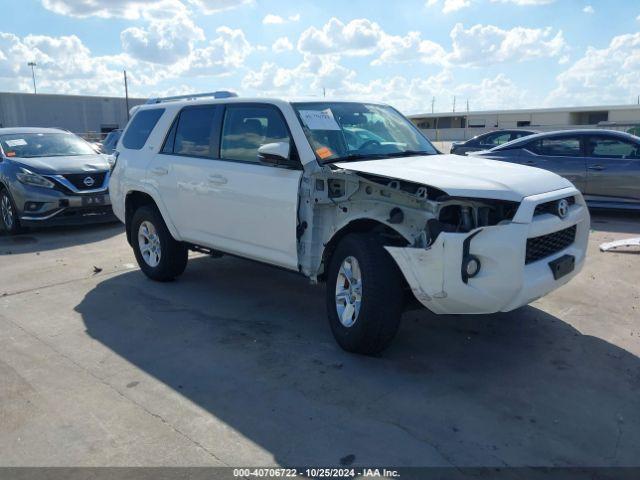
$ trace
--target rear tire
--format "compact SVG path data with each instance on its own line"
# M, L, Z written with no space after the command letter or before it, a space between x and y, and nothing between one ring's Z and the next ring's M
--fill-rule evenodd
M330 326L337 343L346 351L367 355L375 355L381 352L391 343L399 328L404 302L401 275L395 263L376 236L364 234L349 234L340 241L329 262L326 290L326 303Z
M22 230L18 216L18 211L8 190L4 187L0 187L0 225L2 226L2 230L9 235L14 235L20 233Z
M131 242L138 264L146 276L156 281L164 282L173 280L184 272L188 258L188 250L184 244L175 240L169 231L159 211L153 206L146 205L139 208L134 213L131 225Z

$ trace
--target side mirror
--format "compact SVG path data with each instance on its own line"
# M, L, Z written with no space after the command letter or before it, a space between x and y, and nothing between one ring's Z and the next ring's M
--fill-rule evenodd
M258 158L261 163L276 166L292 166L295 164L289 158L290 150L290 146L288 142L276 142L263 145L258 149Z

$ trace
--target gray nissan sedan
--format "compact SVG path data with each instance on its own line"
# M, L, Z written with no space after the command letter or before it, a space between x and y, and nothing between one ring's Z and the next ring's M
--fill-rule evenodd
M108 186L110 171L110 156L97 153L86 141L67 131L45 128L0 128L0 225L0 229L10 234L16 233L26 226L79 224L114 220L108 193Z
M583 194L589 206L597 208L640 209L640 138L623 132L598 129L560 131L533 135L501 145L490 150L470 153L469 155L522 164L549 170L570 180Z

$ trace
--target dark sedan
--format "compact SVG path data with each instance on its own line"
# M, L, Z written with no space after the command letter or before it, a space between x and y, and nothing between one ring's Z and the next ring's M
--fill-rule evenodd
M504 144L487 151L473 153L474 156L528 165L552 171L570 180L582 193L590 206L599 208L640 209L640 138L624 132L598 129L572 130L538 134Z
M50 225L63 225L114 220L108 193L110 169L110 157L96 153L90 144L72 133L56 129L38 128L0 128L0 229L10 234L18 233L23 226Z
M494 131L478 135L468 140L461 142L453 142L450 151L451 154L466 155L471 152L487 150L508 142L537 133L533 131L517 129L519 130L502 130Z

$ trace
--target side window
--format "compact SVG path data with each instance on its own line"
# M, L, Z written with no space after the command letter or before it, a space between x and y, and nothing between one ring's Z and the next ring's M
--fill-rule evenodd
M513 132L511 138L513 140L521 138L529 135L529 133L525 132Z
M165 109L150 109L138 111L135 115L127 129L122 142L123 146L128 149L138 150L142 149Z
M499 134L492 137L491 140L490 144L496 146L500 145L507 142L511 140L511 134L509 133L501 133L503 134Z
M275 107L267 106L255 106L227 105L223 124L220 153L221 159L235 160L258 163L258 148L266 143L285 142L291 144L290 138L283 118Z
M552 137L550 138L544 138L530 143L525 147L536 154L548 156L560 156L571 157L582 156L580 141L580 137Z
M639 153L640 145L627 141L622 140L612 137L593 137L595 138L590 138L588 146L588 156L600 158L636 159L640 157Z
M179 155L213 158L217 158L217 149L216 106L203 106L201 107L187 107L182 110L177 121L168 136L163 153L169 153L164 150L170 148L170 144L173 143L173 153Z

